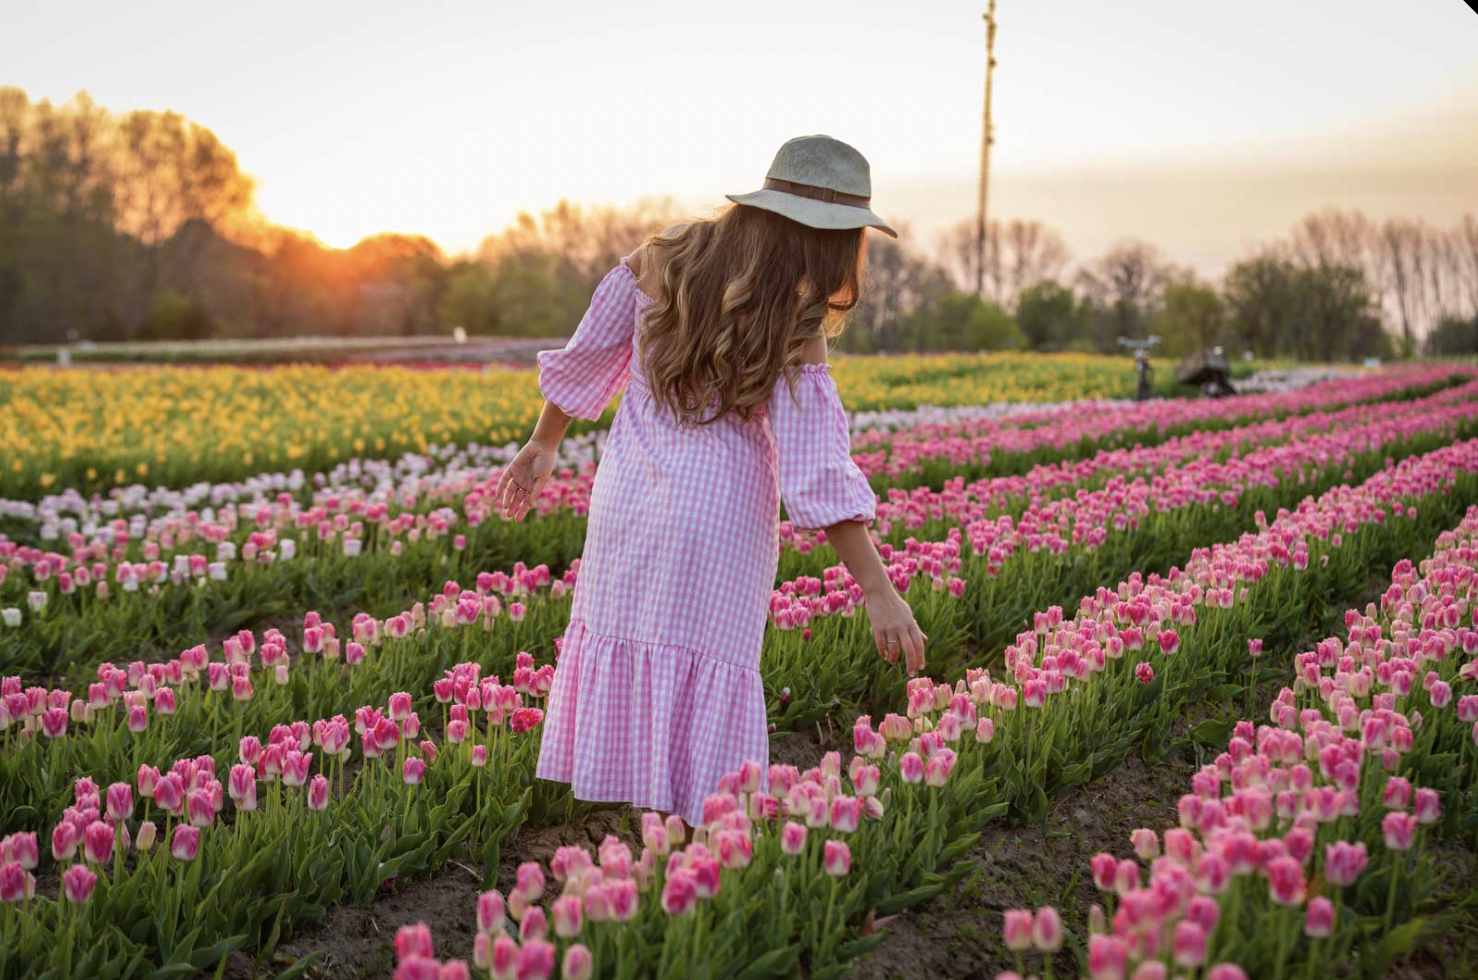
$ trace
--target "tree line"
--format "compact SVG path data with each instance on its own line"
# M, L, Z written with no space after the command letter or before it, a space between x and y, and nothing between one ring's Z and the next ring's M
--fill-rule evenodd
M325 335L423 335L453 331L510 336L557 336L570 333L601 276L640 238L683 217L669 198L647 199L631 207L586 207L564 202L538 215L524 214L469 255L449 256L426 237L383 233L342 251L263 219L253 204L254 183L212 131L174 112L106 110L82 92L64 105L32 100L18 88L0 88L0 343ZM980 257L968 220L942 236L932 253L872 235L864 294L841 343L854 351L1011 349L1113 351L1119 338L1158 335L1172 356L1220 343L1235 352L1325 360L1478 351L1478 222L1469 214L1445 230L1414 219L1373 220L1357 212L1331 210L1306 217L1284 238L1258 248L1215 282L1204 281L1145 242L1126 239L1103 255L1075 264L1060 234L1037 221L993 222ZM978 261L984 290L972 291Z

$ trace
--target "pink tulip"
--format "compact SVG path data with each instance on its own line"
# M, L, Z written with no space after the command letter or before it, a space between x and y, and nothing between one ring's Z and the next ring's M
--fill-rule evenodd
M423 760L415 758L407 758L403 765L403 780L406 785L419 785L422 781L426 765Z
M520 950L516 941L504 934L499 934L493 939L491 951L491 964L490 971L494 980L516 980L518 973Z
M503 932L505 920L505 908L502 894L494 889L480 894L477 901L476 912L478 928L479 932L487 933Z
M591 980L594 969L593 957L588 948L581 944L577 943L567 948L563 960L561 977L565 980Z
M916 752L906 752L899 760L900 773L902 778L906 783L915 784L923 780L925 772L924 760Z
M930 786L938 788L944 786L957 759L957 755L953 750L946 748L938 748L931 754L925 766L925 783Z
M68 822L56 824L52 833L52 851L54 859L59 862L71 860L75 855L82 838L82 834L74 823Z
M664 822L664 826L667 838L668 848L675 849L682 846L686 839L686 827L684 821L678 816L674 814L668 816Z
M1135 667L1134 674L1137 680L1142 683L1147 684L1153 681L1155 675L1153 669L1149 663L1145 662L1141 662Z
M239 811L251 811L257 808L257 784L256 771L251 765L242 763L233 766L228 776L228 793Z
M134 843L137 850L142 853L146 853L151 850L156 841L158 830L157 825L151 820L146 820L141 823Z
M1382 822L1382 831L1387 848L1396 851L1405 851L1411 848L1418 820L1412 815L1397 810L1386 814Z
M544 939L548 932L548 923L545 911L541 906L534 905L528 908L524 913L520 922L519 939L525 945L531 941Z
M1259 638L1248 639L1249 654L1253 658L1259 658L1263 652L1263 640Z
M572 938L579 933L582 923L583 902L578 896L566 895L555 900L551 908L555 934L561 938Z
M398 722L403 721L411 715L413 708L412 696L405 692L398 692L390 695L388 703L389 715L392 720Z
M117 782L109 785L106 796L108 816L113 820L125 820L131 816L133 808L132 788L128 783Z
M1438 793L1431 788L1423 787L1416 790L1413 814L1418 824L1429 825L1438 822L1441 817L1441 813Z
M1141 828L1131 832L1131 844L1137 855L1142 861L1149 861L1160 855L1160 845L1158 837L1153 829Z
M75 905L84 905L90 898L99 877L84 864L72 864L62 875L63 892L67 901Z
M1355 882L1367 864L1367 853L1365 844L1361 841L1353 844L1343 841L1336 841L1326 846L1325 857L1325 874L1330 883L1339 886L1347 886Z
M844 877L849 873L851 865L851 853L846 843L836 840L826 840L824 848L824 869L826 873L834 877Z
M94 821L87 826L83 834L84 853L87 861L96 864L108 864L116 844L116 835L114 829L107 823L100 821Z
M1177 652L1180 641L1177 631L1171 629L1160 632L1158 638L1162 654L1171 655Z
M65 735L68 721L68 713L65 709L55 708L43 712L41 716L42 729L48 738L55 739Z
M7 861L0 864L0 903L20 903L34 893L34 877L17 862Z
M213 795L204 789L189 792L186 802L187 818L190 824L197 827L207 827L213 822L216 812L215 799Z
M394 942L397 961L402 961L415 957L430 958L434 957L433 943L430 930L423 921L418 923L402 926L397 931Z
M1103 935L1091 935L1089 939L1088 956L1090 980L1124 980L1128 957L1128 943L1123 939L1115 936Z
M808 828L803 824L788 820L783 826L781 832L781 848L787 855L798 855L804 849L808 832Z
M330 796L330 784L328 779L321 773L313 776L309 784L306 800L306 804L310 810L319 811L325 810L328 804Z
M1003 935L1005 944L1009 950L1019 952L1031 948L1033 941L1033 916L1029 910L1009 910L1004 913Z
M698 898L696 880L693 874L685 869L679 868L666 879L661 899L662 907L667 914L674 916L681 916L692 910L696 904Z
M1113 855L1106 852L1099 852L1089 861L1095 886L1101 890L1106 891L1113 890L1118 861Z
M1303 903L1305 891L1304 870L1296 859L1285 855L1270 860L1264 869L1269 881L1269 894L1272 901L1279 905L1295 906Z
M1183 920L1176 924L1173 939L1173 954L1175 962L1180 966L1188 969L1197 967L1204 963L1206 956L1206 934L1199 924L1188 920Z
M1412 787L1408 780L1398 776L1390 776L1383 790L1383 805L1389 809L1398 810L1405 810L1409 804Z
M1333 932L1334 916L1334 907L1331 900L1323 896L1319 896L1309 900L1304 930L1307 936L1315 939L1328 937Z
M519 951L517 980L549 980L553 973L555 965L555 948L545 940L535 939L525 944Z
M1054 952L1061 947L1063 940L1063 928L1059 914L1053 907L1045 906L1038 910L1034 918L1032 936L1034 945L1041 951L1049 953Z
M1186 918L1200 926L1205 933L1209 935L1215 928L1220 915L1220 907L1214 899L1204 895L1196 895L1187 903Z
M1208 970L1205 980L1248 980L1247 974L1238 965L1227 963L1214 965Z
M515 890L529 903L535 902L543 895L546 883L542 870L538 862L523 862L516 868L516 881Z
M858 798L846 796L837 796L832 802L830 817L832 827L840 833L851 833L856 831L861 817L861 803Z
M198 827L187 824L181 824L174 828L171 841L171 855L176 859L183 862L193 861L198 853L200 837L200 831Z

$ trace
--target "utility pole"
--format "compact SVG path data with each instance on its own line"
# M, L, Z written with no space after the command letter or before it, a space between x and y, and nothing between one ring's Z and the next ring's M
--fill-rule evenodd
M994 140L991 108L993 71L996 65L993 52L997 27L995 17L996 0L990 0L988 10L983 16L986 27L986 64L977 215L975 289L976 295L983 295L983 288L987 219L987 210L990 150Z

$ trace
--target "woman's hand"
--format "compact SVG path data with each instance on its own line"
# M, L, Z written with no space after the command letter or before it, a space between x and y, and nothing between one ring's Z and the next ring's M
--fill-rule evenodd
M531 439L502 471L494 496L495 504L505 519L521 521L552 477L557 458L556 447Z
M910 677L925 668L925 645L927 638L918 627L911 608L890 584L886 590L880 590L876 596L868 595L864 606L872 626L879 655L890 663L895 665L902 652Z

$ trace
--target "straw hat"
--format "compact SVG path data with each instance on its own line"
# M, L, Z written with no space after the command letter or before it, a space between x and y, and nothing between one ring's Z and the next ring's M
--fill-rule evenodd
M869 164L863 155L850 145L825 135L807 135L788 140L778 151L767 173L763 188L746 194L725 195L730 201L775 212L806 226L823 229L844 229L874 227L895 238L898 233L870 208L871 185Z

